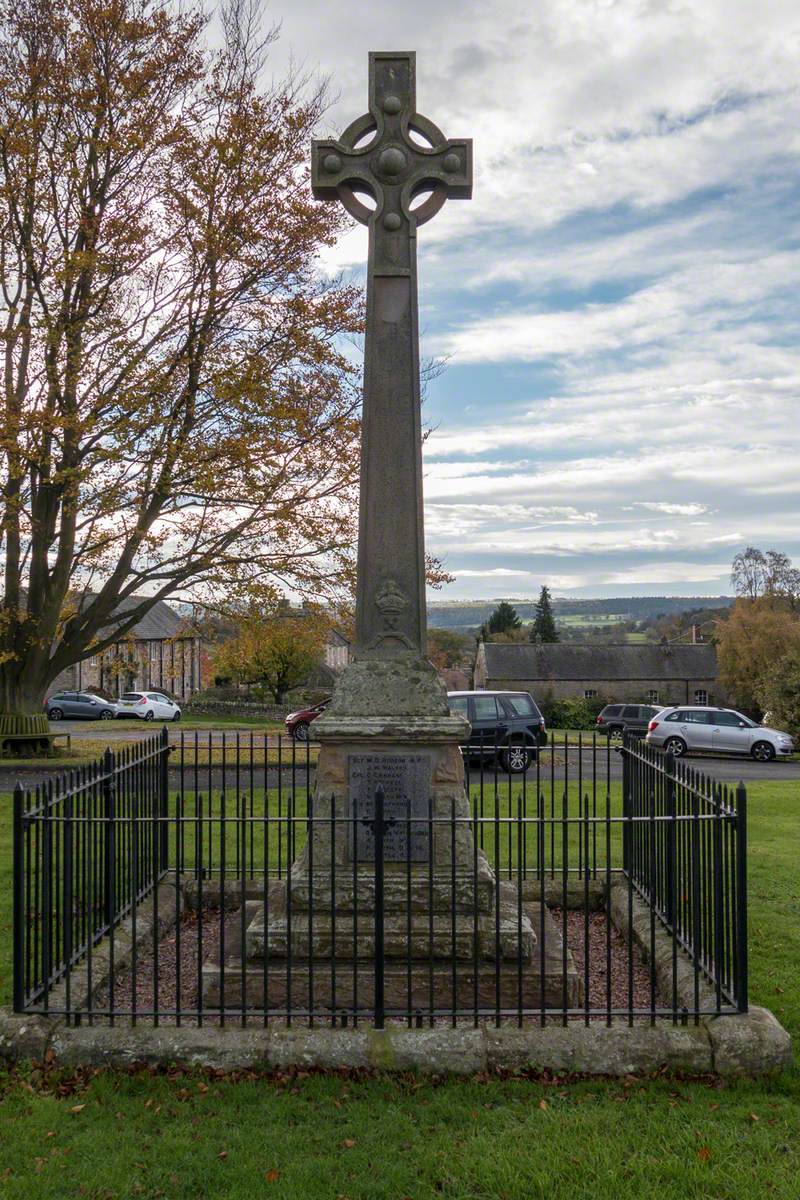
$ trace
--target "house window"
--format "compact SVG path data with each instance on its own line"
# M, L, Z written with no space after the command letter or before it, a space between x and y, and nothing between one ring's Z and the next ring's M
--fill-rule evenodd
M596 698L598 694L596 689L584 689L584 699L592 699Z
M697 705L704 706L708 705L708 692L704 689L696 689L694 692L694 703Z
M657 689L650 689L647 694L647 699L650 704L655 704L659 703L659 693Z

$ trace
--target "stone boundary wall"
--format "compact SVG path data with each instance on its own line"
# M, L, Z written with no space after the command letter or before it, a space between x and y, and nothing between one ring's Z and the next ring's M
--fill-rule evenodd
M184 715L188 718L194 715L200 716L233 717L282 722L292 707L284 705L280 706L263 704L253 701L242 700L200 699L191 699L184 704L183 709Z
M641 1022L629 1027L625 1018L615 1018L611 1024L572 1022L565 1027L556 1014L543 1026L522 1029L511 1027L408 1029L403 1027L350 1029L152 1027L102 1024L70 1027L61 1019L17 1014L0 1007L0 1063L43 1058L50 1049L61 1066L127 1067L134 1063L229 1070L362 1069L462 1075L520 1070L591 1076L647 1075L662 1070L686 1074L731 1076L775 1073L791 1065L791 1038L768 1009L752 1006L748 1013L705 1018L682 1026L660 1020L653 1026ZM646 961L650 950L650 914L646 906L634 895L629 925L629 888L617 878L611 881L609 904L612 922L625 937L630 931ZM659 988L668 995L672 988L672 943L668 933L657 922L653 956ZM176 882L175 876L161 883L153 915L164 932L176 918ZM694 1004L694 971L686 955L678 951L675 987L680 1003ZM98 992L108 981L108 938L93 951L92 992ZM133 943L125 922L115 933L115 964ZM568 907L583 907L584 882L572 879ZM75 998L86 994L86 981L77 969L70 984ZM591 880L590 909L604 907L598 880ZM547 886L548 903L561 903L561 888ZM152 937L152 922L137 928L137 941ZM701 1003L713 1003L713 991L701 980Z

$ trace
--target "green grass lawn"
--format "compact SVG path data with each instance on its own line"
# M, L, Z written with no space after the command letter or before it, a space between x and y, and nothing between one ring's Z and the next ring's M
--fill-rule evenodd
M223 760L222 740L213 734L223 734L228 747L235 750L238 736L241 762L249 761L251 736L253 740L253 763L262 765L266 762L274 765L279 761L278 736L282 742L281 761L286 762L291 759L293 742L283 726L275 723L250 723L208 720L204 725L193 721L166 724L173 751L172 765L179 763L181 736L184 742L187 761L196 761L198 765L221 764ZM108 749L119 752L134 745L131 741L114 735L120 732L117 726L105 723L89 736L73 736L69 745L61 739L51 754L35 758L1 757L0 764L6 770L32 770L48 768L54 771L71 769L92 764ZM142 739L160 733L163 724L153 722L134 730ZM305 760L307 743L297 742L295 751L298 761ZM311 760L316 761L318 746L311 743L309 750ZM122 731L131 731L130 723ZM226 761L230 761L230 748Z
M412 1078L299 1075L235 1080L195 1074L152 1075L142 1071L66 1075L30 1070L0 1078L0 1194L4 1200L92 1197L98 1200L274 1197L291 1200L529 1200L629 1200L758 1200L775 1197L797 1200L800 1171L800 1073L796 1069L773 1081L725 1084L667 1079L591 1083L511 1079L423 1081ZM750 855L751 999L771 1007L794 1036L800 1036L800 870L797 859L800 782L750 786ZM7 1004L10 992L10 810L7 796L0 798L0 999Z

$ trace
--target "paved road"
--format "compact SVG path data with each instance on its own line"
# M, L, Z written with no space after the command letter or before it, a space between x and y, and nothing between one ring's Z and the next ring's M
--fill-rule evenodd
M684 760L687 765L723 783L735 784L742 780L746 783L760 781L778 782L800 780L800 761L776 761L766 764L743 758L690 755ZM563 748L556 747L554 752L549 748L543 752L539 776L540 786L547 791L551 776L551 752L555 755L551 777L556 781L576 780L580 771L586 788L591 789L593 770L591 747L569 747L565 755ZM0 764L0 791L10 791L19 778L27 786L32 786L63 770L63 766L25 771L15 768L3 768ZM267 769L266 786L275 789L279 783L288 788L292 778L292 764L287 762L280 773L274 766ZM227 769L224 776L224 789L234 791L238 785L245 791L249 785L249 767L242 766L237 780L236 770ZM294 768L296 786L303 787L305 777L305 752L301 747ZM608 759L611 780L621 779L622 759L613 749ZM135 741L141 739L143 727L130 730L123 727L115 741ZM597 749L597 781L606 779L606 756L604 747ZM187 792L194 791L194 771L186 764L183 773L183 786ZM206 765L198 769L198 791L208 791L209 771ZM223 786L223 773L220 767L213 767L209 786L216 790ZM170 788L176 790L182 779L174 757L170 772ZM254 785L258 788L265 787L264 766L254 768ZM493 765L487 763L484 772L485 786L492 786L495 777ZM537 770L532 766L527 775L527 789L536 788ZM480 773L474 762L470 770L470 783L479 783ZM507 788L509 776L498 769L497 781ZM221 741L222 731L211 731L214 743ZM202 734L203 745L208 745L208 731ZM521 785L521 777L512 777L512 783ZM225 731L228 745L232 742L230 731ZM99 732L97 724L92 722L91 730ZM170 727L171 741L177 731ZM107 723L103 723L102 734L107 732ZM153 730L153 724L148 724L147 731ZM89 723L79 723L83 729Z
M760 763L746 757L691 754L681 761L688 767L711 776L722 783L750 782L761 781L778 782L786 780L800 780L800 760L776 760L771 763ZM577 748L570 748L568 755L569 775L573 778L578 768L579 758L583 758L583 778L591 778L592 760L591 748L584 748L580 756ZM621 756L613 750L610 757L612 778L621 778L622 770ZM605 776L605 751L601 754L598 749L598 773ZM546 750L541 771L545 774L545 763L549 774L549 758ZM563 778L564 766L556 766L556 778ZM563 749L555 752L563 759Z

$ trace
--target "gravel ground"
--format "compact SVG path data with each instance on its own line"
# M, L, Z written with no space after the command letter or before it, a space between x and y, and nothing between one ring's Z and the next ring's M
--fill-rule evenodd
M159 1025L175 1025L176 993L179 972L181 1008L194 1011L198 998L198 949L200 961L204 961L219 947L220 915L219 910L205 910L202 923L202 943L199 947L200 923L195 913L184 913L179 933L174 929L159 944L157 986L152 946L139 953L136 974L136 1011L143 1014L152 1013L155 991L158 997ZM629 984L629 957L626 943L612 925L610 938L611 960L611 1004L613 1008L648 1008L651 1002L650 976L637 951L632 957L632 1006ZM589 913L588 928L589 956L589 999L592 1008L605 1009L608 995L607 950L607 923L605 912ZM567 941L579 973L584 972L586 927L583 912L567 912ZM130 1010L133 1006L133 973L129 969L118 973L114 988L114 1008ZM563 911L554 908L550 911L560 932L563 928ZM194 1016L181 1017L181 1024L193 1026L198 1022ZM96 1004L99 1009L108 1003L109 997L108 991ZM253 1017L253 1023L261 1024L264 1017ZM228 1018L229 1023L240 1023L241 1018ZM445 1026L452 1023L444 1018L440 1023ZM605 1020L601 1013L591 1019ZM284 1024L273 1018L269 1024ZM151 1021L152 1016L142 1016L142 1020Z
M591 912L587 923L583 911L567 911L567 944L572 953L577 972L584 978L586 955L586 933L588 925L589 994L590 1008L604 1009L608 1002L608 946L609 940L611 957L610 984L611 1008L648 1008L651 1003L650 975L635 945L629 960L628 943L607 920L606 912ZM552 907L550 911L560 933L563 931L563 911Z

